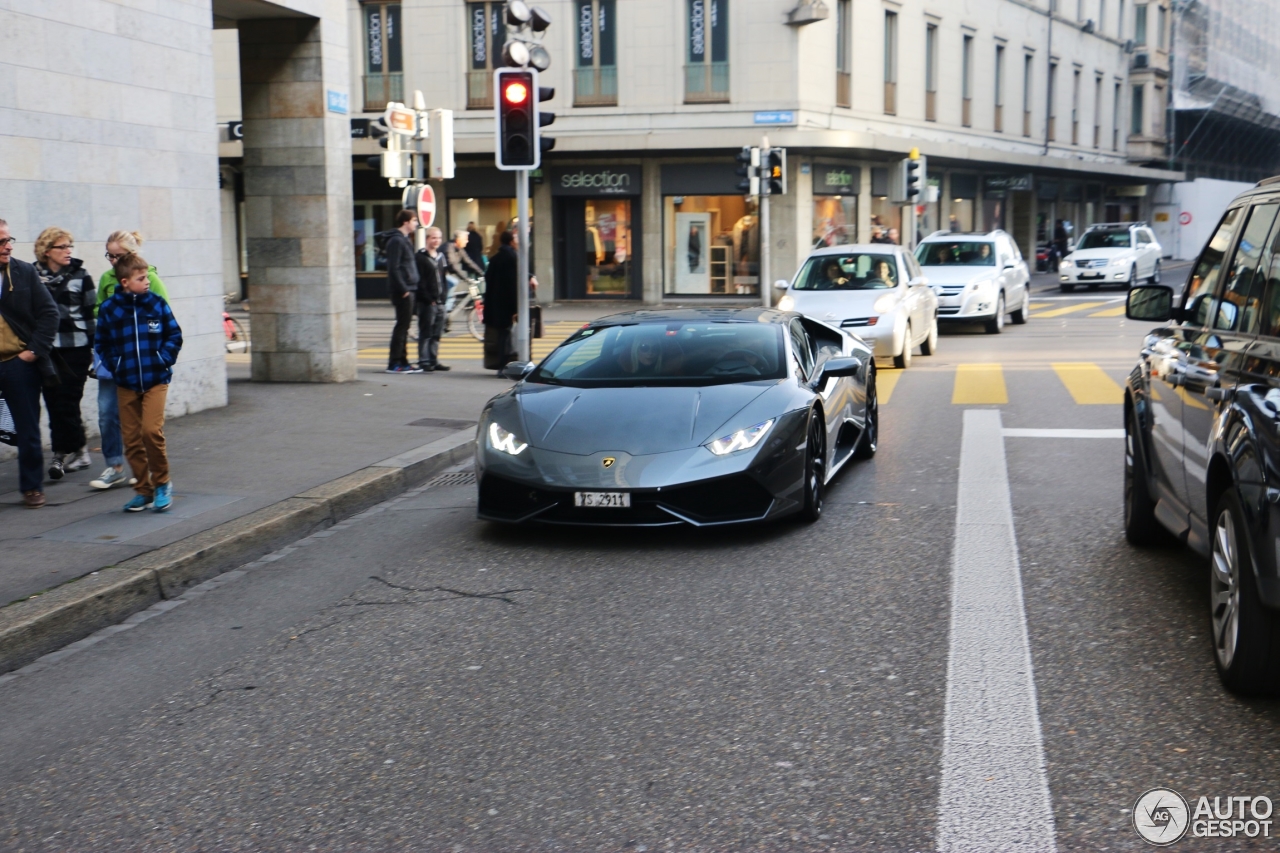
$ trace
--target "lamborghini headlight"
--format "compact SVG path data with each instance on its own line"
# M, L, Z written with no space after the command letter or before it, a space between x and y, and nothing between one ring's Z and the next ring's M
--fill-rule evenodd
M766 421L719 438L706 445L713 454L721 456L756 446L768 432L775 421L771 419Z
M515 434L503 428L495 422L491 422L488 432L489 444L491 448L514 456L519 455L528 445L518 440Z

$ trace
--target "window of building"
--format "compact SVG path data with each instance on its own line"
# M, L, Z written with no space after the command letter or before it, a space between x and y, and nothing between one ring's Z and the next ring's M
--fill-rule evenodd
M489 109L493 107L492 90L493 70L501 66L505 29L502 19L503 2L491 1L466 3L469 51L470 58L467 77L467 109Z
M994 81L994 116L993 129L997 132L1003 132L1003 94L1005 47L997 44L995 54Z
M1153 85L1153 99L1152 136L1159 138L1164 137L1165 112L1163 107L1165 103L1164 87L1159 85Z
M1116 82L1114 87L1113 100L1113 109L1112 124L1113 128L1112 149L1118 151L1119 147L1121 120L1122 90L1122 83Z
M857 243L857 231L858 197L861 181L861 171L857 166L818 163L812 165L813 183L813 228L811 247L816 248L827 246Z
M1118 18L1117 37L1122 40L1124 39L1125 27L1126 20L1125 15L1125 0L1119 0L1118 7Z
M964 35L962 43L962 101L961 122L963 126L968 127L972 126L972 111L973 37L969 35Z
M364 21L365 41L364 111L379 111L384 109L389 101L403 101L403 54L401 42L401 5L397 3L370 3L363 4L362 11Z
M937 50L937 35L938 27L934 24L927 24L926 29L925 56L925 120L936 121L937 70L938 63Z
M851 0L837 0L836 11L837 34L836 45L836 106L851 107L851 47L852 43L851 20Z
M1099 0L1099 10L1098 15L1097 32L1102 35L1106 30L1106 0Z
M1081 71L1078 68L1073 71L1072 89L1071 130L1071 145L1079 145L1079 118Z
M729 101L728 22L728 0L687 0L688 38L685 90L685 102L725 102Z
M576 0L575 24L577 41L574 96L574 106L617 105L616 26L616 0Z
M1098 75L1095 79L1094 114L1093 121L1093 146L1095 149L1100 147L1101 139L1102 103L1103 93L1103 78Z
M1058 66L1056 62L1050 61L1048 73L1047 108L1047 116L1046 137L1049 142L1056 141L1056 79Z
M897 33L898 17L897 13L886 10L884 28L884 113L891 115L896 115L897 50Z
M1166 33L1167 27L1167 8L1160 5L1157 9L1157 47L1161 50L1165 50L1167 46L1167 37Z
M1032 95L1033 76L1033 55L1024 53L1024 71L1022 101L1023 122L1022 133L1024 137L1031 137L1033 93Z
M1130 129L1131 135L1138 136L1143 135L1144 125L1144 85L1140 84L1132 86L1131 116Z
M1145 46L1147 43L1147 29L1148 9L1147 5L1137 5L1135 9L1134 43L1138 46Z

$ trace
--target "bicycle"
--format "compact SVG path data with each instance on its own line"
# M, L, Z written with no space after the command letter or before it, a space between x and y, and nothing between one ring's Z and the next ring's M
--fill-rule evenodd
M481 282L473 279L466 282L466 295L454 298L453 294L460 288L456 285L451 294L452 305L447 307L448 324L446 330L451 326L454 320L462 322L464 318L469 333L478 341L483 341L484 337L483 322L483 311L484 303Z
M238 320L230 315L224 308L222 314L226 352L247 352L249 347L249 335L243 324ZM224 294L224 306L232 302L231 294Z

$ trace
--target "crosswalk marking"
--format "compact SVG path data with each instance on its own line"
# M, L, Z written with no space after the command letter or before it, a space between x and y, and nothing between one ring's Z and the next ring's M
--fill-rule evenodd
M1120 317L1125 315L1127 306L1122 304L1120 306L1089 314L1088 317Z
M1027 305L1029 310L1038 310L1051 307L1054 303L1050 302L1032 302Z
M1084 302L1081 303L1038 313L1031 315L1033 319L1053 318L1072 313L1100 307L1109 303L1105 302Z
M1052 367L1077 404L1088 405L1122 403L1123 393L1119 385L1095 364L1089 363L1054 363Z
M980 364L958 364L953 390L952 404L963 405L1006 404L1008 400L1007 390L1004 379L1002 366L998 363Z

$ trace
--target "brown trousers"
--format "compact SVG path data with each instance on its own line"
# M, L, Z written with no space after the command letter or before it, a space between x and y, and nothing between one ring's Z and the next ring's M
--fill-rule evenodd
M126 459L137 482L133 489L139 494L151 497L157 487L169 482L170 478L163 425L168 384L155 385L143 393L117 386L120 424Z

